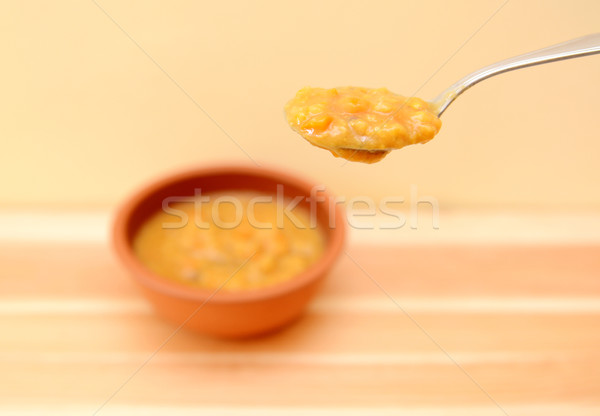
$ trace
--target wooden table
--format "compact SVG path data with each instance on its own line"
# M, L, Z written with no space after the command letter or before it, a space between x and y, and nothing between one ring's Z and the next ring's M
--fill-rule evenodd
M221 341L181 330L165 343L176 328L156 317L103 241L5 241L0 243L0 415L285 415L600 415L600 244L524 244L472 243L399 245L352 242L302 320L273 336L239 342Z

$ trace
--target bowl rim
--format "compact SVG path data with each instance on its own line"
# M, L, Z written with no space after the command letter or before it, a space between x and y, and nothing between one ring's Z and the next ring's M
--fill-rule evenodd
M342 252L345 244L346 228L343 208L338 204L328 204L326 209L329 215L335 215L336 221L334 227L328 227L327 244L321 257L306 270L286 281L263 288L227 292L218 289L206 289L189 286L172 281L153 272L144 266L135 254L127 236L128 226L134 212L148 200L153 194L176 183L198 177L238 174L258 177L293 186L308 193L316 185L278 168L240 164L220 164L187 169L160 177L143 185L117 208L112 225L112 246L118 257L136 282L156 292L186 300L204 303L239 303L254 302L278 297L295 291L323 277L333 265ZM329 200L334 196L325 190L321 193Z

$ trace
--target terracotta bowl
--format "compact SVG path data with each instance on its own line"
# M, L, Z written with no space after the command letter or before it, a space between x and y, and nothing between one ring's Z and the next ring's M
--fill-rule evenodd
M220 337L247 337L273 331L290 323L300 316L322 281L342 251L345 234L345 217L339 205L330 203L331 194L319 191L316 206L317 223L326 238L326 248L321 258L307 270L285 282L265 288L230 292L195 288L169 280L153 273L138 260L132 248L132 241L139 227L153 214L162 209L162 200L174 196L193 196L196 189L201 189L203 193L218 191L252 190L276 195L278 185L282 185L283 194L289 198L303 197L301 204L309 208L310 204L306 197L310 197L314 185L281 171L254 167L234 166L224 166L191 170L162 179L145 187L124 203L117 213L113 229L113 242L118 256L160 315L185 328Z

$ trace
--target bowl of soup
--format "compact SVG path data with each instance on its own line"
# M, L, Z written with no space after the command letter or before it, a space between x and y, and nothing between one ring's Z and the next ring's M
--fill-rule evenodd
M113 243L118 257L159 314L177 326L219 337L237 338L269 333L290 324L300 316L341 253L345 235L345 217L342 209L322 185L312 183L281 170L246 166L220 166L188 170L154 181L126 200L116 214L113 229Z

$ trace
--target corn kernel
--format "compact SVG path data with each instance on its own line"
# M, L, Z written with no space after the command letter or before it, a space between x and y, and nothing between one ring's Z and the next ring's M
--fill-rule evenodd
M312 88L308 87L304 87L298 91L296 95L298 98L307 96L308 95L311 93Z
M427 124L434 123L437 119L437 117L431 113L427 111L418 111L411 116L412 119L417 121L423 124Z
M315 104L311 105L308 107L308 111L310 115L316 115L322 113L325 109L325 104L321 103L319 104Z
M329 132L329 137L330 141L334 142L338 142L342 139L348 136L349 130L347 125L344 121L340 119L336 119L330 124L328 134Z
M361 99L357 97L347 97L340 101L341 107L343 111L351 113L361 112L367 109L368 105L366 101Z
M376 115L374 114L367 114L365 118L371 125L377 125L381 123L385 119L382 119Z
M298 111L295 116L294 118L295 118L297 124L301 124L308 119L306 112L302 111Z
M381 101L374 107L374 111L376 111L382 113L389 113L393 111L394 107L392 103L388 101Z
M261 272L266 273L270 272L275 268L276 264L275 258L272 256L266 256L262 258L261 258L258 263L258 268L259 268Z
M424 143L430 140L437 134L438 130L431 126L425 125L420 127L418 140L416 142L420 143Z
M405 127L398 123L392 122L388 122L387 124L380 127L375 133L377 135L378 141L381 145L381 148L387 148L394 147L394 144L402 143L405 142L408 137L408 132Z
M365 120L359 119L355 119L350 121L350 126L356 134L361 135L366 135L369 127L369 125Z
M430 106L425 101L419 98L415 97L412 97L408 99L407 104L409 107L415 110L423 110L428 108Z
M333 119L329 115L325 114L321 114L311 118L304 122L303 127L306 129L312 129L321 132L327 129L331 123Z

